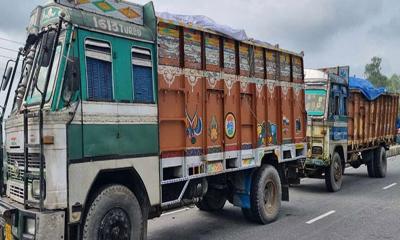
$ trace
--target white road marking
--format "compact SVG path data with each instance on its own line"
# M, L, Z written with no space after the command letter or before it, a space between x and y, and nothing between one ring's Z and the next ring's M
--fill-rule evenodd
M178 213L183 212L190 210L190 208L182 208L184 209L179 209L179 210L168 212L161 215L162 216L166 216Z
M322 215L311 220L305 223L310 224L311 224L324 218L335 213L337 211L333 210L331 211L330 211Z
M397 185L397 183L392 183L394 184L391 184L383 188L383 190L388 190L388 189L393 187Z

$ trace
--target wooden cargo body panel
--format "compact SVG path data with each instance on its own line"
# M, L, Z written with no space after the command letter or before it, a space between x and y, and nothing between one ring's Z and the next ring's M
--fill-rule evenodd
M159 92L160 149L163 181L205 174L213 174L233 169L256 166L268 150L274 152L280 161L290 160L305 157L306 151L305 137L306 131L306 118L304 94L303 61L301 57L233 40L216 34L194 30L161 22L158 33L159 55Z
M390 144L395 141L397 131L396 126L396 121L399 104L399 95L385 94L373 101L368 101L359 90L350 90L350 95L348 101L348 130L349 146L350 150L357 150L361 148L367 148L383 142Z

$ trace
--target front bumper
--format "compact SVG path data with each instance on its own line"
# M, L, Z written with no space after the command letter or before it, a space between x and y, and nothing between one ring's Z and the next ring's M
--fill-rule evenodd
M326 161L322 159L314 158L307 158L305 165L308 166L320 167L324 167L329 166L329 161Z
M65 239L64 235L65 229L65 211L52 211L40 212L36 210L29 209L29 210L24 209L24 206L5 197L1 197L0 200L0 240L11 240L52 240ZM33 235L27 233L26 224L25 224L28 219L35 221L35 230Z

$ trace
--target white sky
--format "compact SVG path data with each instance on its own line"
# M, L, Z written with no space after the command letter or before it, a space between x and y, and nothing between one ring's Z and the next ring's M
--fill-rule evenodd
M219 23L246 30L248 36L275 44L279 43L282 48L298 52L305 51L305 67L312 68L341 65L351 65L351 75L363 76L364 68L373 56L383 57L383 72L388 75L395 73L400 73L400 46L400 1L396 0L259 0L236 0L154 0L156 11L167 11L173 13L203 15L210 17ZM24 43L25 31L31 10L38 4L44 4L47 0L0 0L10 4L3 4L0 10L0 38L5 38ZM0 47L18 49L17 44L0 39ZM5 50L0 48L0 55L9 56L16 56L15 52ZM0 57L0 72L4 70L4 58ZM146 3L148 0L138 0L137 3Z

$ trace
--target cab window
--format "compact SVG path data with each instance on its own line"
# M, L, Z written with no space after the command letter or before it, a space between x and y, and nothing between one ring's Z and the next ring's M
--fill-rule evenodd
M135 102L140 103L154 103L154 97L153 74L153 68L151 52L150 50L141 48L134 47L132 50L132 71L134 91L133 96Z
M47 74L49 70L49 66L40 66L37 76L32 75L32 81L27 95L26 100L28 104L35 104L40 102L42 95L41 95L44 91L46 80ZM54 59L54 67L51 71L48 87L45 100L48 101L52 93L56 79L58 71L61 53L62 51L62 46L60 42L56 48ZM39 52L36 57L40 58ZM35 78L36 77L36 81L37 82L33 82Z
M89 39L85 41L85 49L87 73L87 82L88 100L95 101L113 101L113 88L112 65L112 56L111 45L107 42L100 41L96 40Z

